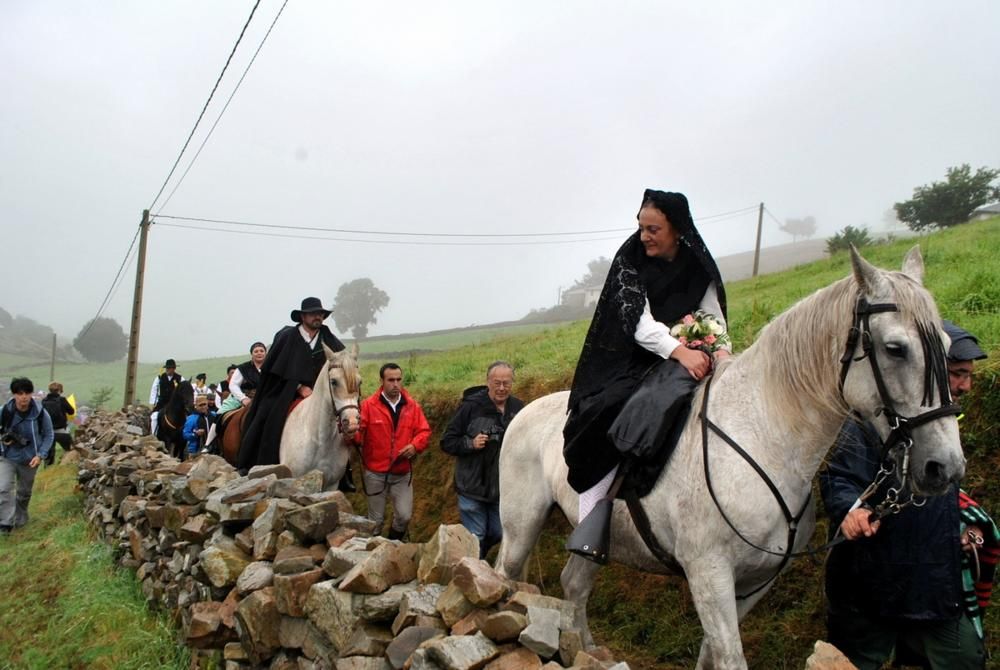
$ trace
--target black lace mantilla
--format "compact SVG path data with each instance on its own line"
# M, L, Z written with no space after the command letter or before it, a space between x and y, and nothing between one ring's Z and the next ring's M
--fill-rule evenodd
M726 315L726 297L720 273L714 260L693 222L686 198L683 194L646 190L640 208L652 205L662 212L680 236L681 245L677 257L672 261L647 257L637 231L629 237L617 252L612 262L576 367L569 404L570 411L578 408L580 400L604 389L613 378L636 377L636 372L656 359L634 342L634 333L648 296L653 317L664 323L674 323L688 313L696 310L709 284L714 280L724 319Z

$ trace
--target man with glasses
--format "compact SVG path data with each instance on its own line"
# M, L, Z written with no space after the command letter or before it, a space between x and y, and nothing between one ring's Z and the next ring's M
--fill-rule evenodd
M460 518L463 525L480 540L480 558L485 558L490 549L502 539L499 512L499 457L505 431L510 422L525 404L511 394L514 377L514 368L506 361L496 361L487 368L487 385L471 387L464 391L462 402L442 438L442 450L456 458L454 484L458 497Z
M861 670L881 668L895 650L896 663L949 670L986 668L981 614L988 603L996 563L1000 553L1000 533L981 507L954 485L941 497L926 498L922 506L908 506L899 513L872 522L872 505L881 502L887 485L899 486L892 475L868 501L861 502L858 497L875 478L880 466L880 447L870 436L874 432L850 421L843 428L826 471L820 474L821 490L833 532L838 530L848 540L832 548L827 562L828 638ZM970 391L974 362L987 357L974 336L947 320L942 324L951 341L947 359L950 392L955 401Z

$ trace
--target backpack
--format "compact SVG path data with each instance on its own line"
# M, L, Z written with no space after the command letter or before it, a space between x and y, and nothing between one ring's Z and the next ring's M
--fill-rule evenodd
M48 413L52 421L53 429L57 430L66 428L68 423L67 415L63 407L63 401L62 397L51 399L46 397L42 402L43 409Z

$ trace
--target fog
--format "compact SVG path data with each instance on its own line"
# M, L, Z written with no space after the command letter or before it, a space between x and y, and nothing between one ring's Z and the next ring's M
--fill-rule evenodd
M337 3L291 0L199 156L198 149L282 5L262 1L177 171L156 199L252 8L253 2L62 2L7 0L0 4L0 222L3 230L0 307L52 326L66 343L99 311L148 206L156 217L149 236L140 345L141 361L237 354L258 338L268 342L303 297L315 294L330 306L341 283L367 276L391 297L370 335L416 332L520 318L533 308L550 307L598 256L611 256L634 223L644 187L686 192L702 233L717 257L753 248L757 203L765 202L764 246L790 243L777 222L813 215L820 240L849 225L884 230L886 211L955 164L1000 166L999 4L986 2L694 3L503 2ZM129 329L135 271L133 255L104 313ZM359 232L329 232L241 226L166 218L184 217Z

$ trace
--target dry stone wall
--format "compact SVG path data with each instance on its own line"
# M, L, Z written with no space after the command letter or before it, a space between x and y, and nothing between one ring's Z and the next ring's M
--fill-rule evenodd
M285 466L256 467L245 478L218 456L206 455L182 463L168 455L159 441L144 433L145 415L132 411L113 414L99 413L79 432L75 449L88 519L99 536L114 547L117 563L135 571L149 606L170 612L180 624L180 638L192 649L193 667L361 670L475 670L554 669L625 670L604 647L583 651L573 603L542 595L534 585L504 579L478 558L478 541L461 526L441 526L426 544L403 543L373 536L373 522L355 514L344 494L322 490L322 474L316 471L294 479Z

